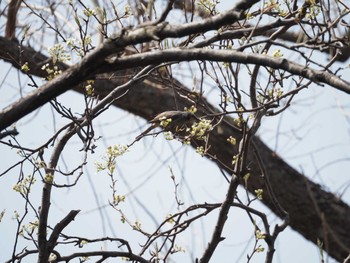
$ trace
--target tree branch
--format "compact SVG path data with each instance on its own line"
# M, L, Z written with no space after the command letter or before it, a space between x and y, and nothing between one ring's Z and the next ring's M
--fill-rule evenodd
M151 52L132 55L120 58L111 59L108 61L103 61L106 54L103 47L94 51L77 64L69 68L60 75L13 104L9 106L0 112L0 131L6 128L10 125L54 98L72 88L95 74L108 72L135 67L135 65L144 66L169 62L174 62L197 60L206 60L236 63L253 64L269 67L275 69L281 69L296 75L307 78L312 81L318 83L324 83L350 94L350 84L336 76L326 71L315 70L282 58L277 58L259 54L252 54L229 50L181 49L177 48L169 50Z
M73 259L83 257L100 257L103 259L112 258L114 257L127 258L131 261L135 262L148 263L150 262L144 258L129 252L109 251L91 251L89 252L84 252L74 253L68 256L58 257L57 260L67 262L71 261Z
M41 204L39 215L38 240L39 255L38 259L38 263L46 263L54 247L55 238L58 236L57 230L61 230L65 227L62 223L68 223L73 220L75 216L79 211L77 210L73 211L59 224L55 228L53 232L49 241L47 239L47 225L51 200L51 193L53 180L54 176L54 172L58 162L60 156L66 144L69 140L75 133L74 124L68 128L66 133L58 142L53 152L49 163L45 170L46 174L44 180L43 185Z
M111 60L102 67L97 70L100 72L109 72L132 67L136 64L139 66L145 66L153 63L157 64L169 62L175 62L173 63L184 61L203 60L248 64L252 64L269 67L275 69L282 69L292 74L306 78L316 83L324 83L329 85L346 93L350 94L350 84L344 80L329 72L321 70L316 70L296 63L283 58L278 58L260 54L251 53L247 53L231 50L209 50L198 48L193 49L179 48L175 48L173 49L137 54Z
M47 243L47 248L49 256L50 254L56 245L59 236L65 227L68 226L69 223L74 220L76 216L80 211L81 210L71 210L68 215L64 218L58 223L56 225L53 230Z

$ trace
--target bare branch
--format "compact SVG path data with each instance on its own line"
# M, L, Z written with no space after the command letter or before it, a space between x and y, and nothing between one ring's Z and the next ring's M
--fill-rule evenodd
M17 13L19 9L21 2L21 0L11 0L9 5L8 8L7 20L5 33L5 37L11 40L16 38L16 27Z

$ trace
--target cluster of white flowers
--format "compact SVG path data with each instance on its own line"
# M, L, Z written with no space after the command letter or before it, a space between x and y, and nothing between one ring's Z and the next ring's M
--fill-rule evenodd
M128 147L124 145L116 144L118 145L110 146L107 149L106 154L102 159L106 162L96 162L95 164L97 168L97 172L102 171L107 169L110 174L113 174L116 164L116 158L119 156L123 155L128 149Z
M272 88L268 90L267 89L267 94L270 99L276 100L280 98L283 94L283 89L280 87L274 87Z
M232 145L236 145L236 138L235 138L232 136L231 136L226 140Z
M67 53L62 43L57 43L59 44L55 44L53 47L49 48L48 52L51 58L52 58L53 64L55 64L58 62L66 62L71 60L71 56L68 54Z
M283 54L280 49L277 49L273 51L272 56L278 58L284 57L283 56Z
M87 8L83 10L83 12L86 17L90 17L96 15L96 11L95 10L90 8Z
M95 81L93 80L87 80L85 87L86 94L89 96L93 96L94 94L94 89L93 85Z
M30 186L34 184L36 180L33 175L28 175L27 177L23 179L13 186L13 190L20 193L24 195L27 195L30 191Z
M204 136L207 135L208 132L212 130L212 126L211 121L206 119L203 119L199 121L199 122L192 125L190 133L192 137L196 138L197 139L204 139Z
M61 74L62 73L61 69L60 71L57 65L56 67L56 65L51 68L49 63L45 64L41 69L47 72L47 74L48 74L46 78L47 80L51 80L55 78L57 76Z
M261 200L263 199L263 189L257 189L254 191L258 199Z
M202 156L203 157L205 153L205 150L203 146L200 146L196 148L196 152Z
M172 119L170 118L163 117L158 120L160 120L160 124L159 125L164 128L168 126L172 121Z

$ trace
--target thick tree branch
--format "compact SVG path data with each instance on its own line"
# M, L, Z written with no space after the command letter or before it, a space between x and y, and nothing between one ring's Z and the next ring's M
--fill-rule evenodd
M98 71L105 73L105 72L118 70L132 67L133 65L144 66L151 64L158 64L168 62L191 61L195 60L212 61L229 62L233 63L252 64L269 67L273 69L279 69L284 70L294 75L306 78L316 83L325 83L346 93L350 94L350 84L333 74L329 72L321 70L317 70L304 66L283 58L278 58L260 54L251 53L247 53L231 50L208 50L199 48L193 49L186 49L177 48L169 50L157 51L132 55L112 60L103 67L98 69Z
M58 142L53 152L49 163L45 170L46 175L44 179L43 186L41 204L39 215L38 240L38 244L39 252L38 263L43 263L47 262L51 252L56 244L56 241L61 230L69 223L74 219L79 210L74 210L69 213L59 224L57 224L49 240L47 240L47 227L48 223L49 211L51 203L51 195L52 185L54 177L54 172L57 166L58 161L64 148L71 137L75 134L75 130L72 125Z
M11 0L8 7L7 19L5 33L5 37L12 40L13 39L15 38L15 34L17 14L19 8L21 3L21 0Z
M109 72L123 69L132 68L136 65L141 66L145 66L155 64L160 64L166 62L173 62L197 60L202 60L219 61L249 64L254 64L269 67L275 69L281 69L291 73L308 79L317 83L324 83L350 94L350 84L333 74L326 71L314 70L288 60L281 58L277 58L259 54L246 53L230 50L206 50L198 48L194 49L182 49L178 48L169 50L151 52L132 55L120 58L111 58L107 61L103 59L109 54L109 50L106 54L105 46L94 51L77 64L69 68L64 72L53 80L48 82L28 95L3 110L0 114L0 131L6 128L10 125L54 98L72 88L95 74Z
M81 210L71 210L68 215L64 218L58 223L56 225L53 230L47 243L47 250L49 255L50 255L57 244L57 241L64 228L70 224L75 218L76 216L80 211Z
M129 252L109 251L91 251L89 252L84 252L74 253L70 255L61 257L58 257L57 260L65 262L68 262L74 259L84 257L100 257L102 261L96 261L99 262L103 262L105 259L110 258L128 258L129 260L134 262L149 263L149 261L145 259L144 258Z

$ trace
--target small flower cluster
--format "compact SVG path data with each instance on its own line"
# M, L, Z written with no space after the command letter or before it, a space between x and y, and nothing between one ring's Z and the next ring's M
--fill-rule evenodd
M271 88L270 88L266 90L265 90L264 94L260 93L258 94L257 99L261 104L267 103L273 100L273 101L277 101L278 100L283 96L284 92L282 88L280 87L275 87Z
M11 218L14 219L18 220L20 216L19 212L16 210L14 212L14 216Z
M34 184L36 180L33 175L30 175L23 179L13 186L13 190L20 193L24 195L26 195L30 192L30 188L32 184Z
M283 92L282 88L278 87L274 87L268 90L267 91L267 96L271 99L276 100L280 98L283 94Z
M127 146L118 144L119 145L109 146L107 149L107 155L110 156L115 157L123 155L128 149L128 147Z
M263 189L257 189L254 191L258 199L261 200L263 199Z
M90 35L85 35L84 39L84 43L82 43L86 46L87 46L91 44L92 40Z
M72 38L70 38L66 40L66 44L69 49L73 51L74 50L78 56L82 57L86 54L84 46L85 47L86 47L92 43L92 40L90 35L86 34L85 36L84 34L83 40L76 40Z
M129 4L127 4L126 6L125 4L124 12L125 12L124 16L126 17L130 17L128 16L132 15L131 8Z
M165 218L167 219L167 223L174 224L175 222L175 220L172 214L170 214Z
M163 117L159 119L160 121L160 126L164 128L168 126L172 121L172 119L170 118Z
M278 58L284 57L283 56L283 54L280 49L277 49L273 51L272 56Z
M308 12L305 16L305 18L309 20L309 21L316 18L321 12L320 8L317 6L317 2L319 1L313 0L307 0L306 2L310 4L309 9L308 7ZM304 12L303 11L301 7L298 11L300 13Z
M200 154L202 157L204 156L205 152L205 150L203 146L200 146L196 148L196 153Z
M212 126L211 121L206 119L203 119L199 121L199 122L192 125L190 133L191 137L193 137L197 139L204 139L204 137L211 129L212 131Z
M209 14L219 14L219 13L216 9L217 4L221 3L220 2L219 0L199 0L198 3L199 6Z
M260 245L254 250L258 253L263 252L264 252L265 248Z
M84 239L80 241L79 246L79 247L83 247L85 245L89 243L87 240Z
M257 240L261 240L266 238L266 234L261 231L262 230L257 229L255 232L256 241Z
M116 163L116 158L119 156L123 155L128 149L128 147L127 146L118 144L119 145L109 146L107 149L106 154L103 158L103 159L105 162L106 163L97 162L95 163L97 168L97 172L99 172L107 169L110 174L113 174L115 169Z
M87 83L85 87L86 93L89 96L93 96L94 94L94 90L93 83L94 85L94 80L87 80Z
M33 222L29 222L28 225L21 225L21 230L20 228L19 235L22 237L24 237L26 233L27 234L30 236L32 236L32 235L36 229L38 229L39 224L38 220L37 220Z
M165 132L164 135L165 139L168 140L173 140L174 138L174 136L172 132L168 131L169 132Z
M38 220L37 220L33 222L29 222L28 227L29 230L32 231L33 231L38 228L39 224Z
M232 145L236 145L236 138L235 138L232 136L231 136L226 140Z
M176 253L180 252L185 253L186 251L184 248L177 244L175 244L171 251L171 253Z
M237 163L239 156L238 155L234 155L232 159L232 165L235 165Z
M86 17L90 17L96 15L96 11L92 9L88 8L85 8L83 12Z
M189 112L195 114L197 112L197 108L193 105L189 108L185 107L184 110L184 111Z
M262 240L266 238L266 234L261 231L262 230L256 229L255 234L256 241ZM262 245L258 245L255 249L255 252L260 253L264 251L265 249Z
M239 118L234 118L233 120L234 124L238 127L241 127L242 125L245 121L242 116L237 117Z
M44 181L49 184L52 184L54 177L52 173L47 173L45 176Z
M52 58L53 64L55 64L58 62L66 62L71 60L71 56L68 54L66 52L64 48L62 43L58 43L60 44L55 44L53 47L49 48L48 52L51 58Z
M61 69L60 71L57 65L53 66L53 68L50 67L49 63L46 63L41 69L47 72L48 76L46 78L47 80L51 80L53 79L62 73Z
M28 63L29 62L25 62L21 67L21 70L26 73L30 70Z
M139 230L140 232L141 228L141 224L137 219L132 226L134 230Z
M118 203L125 202L125 195L119 195L115 194L113 200L113 206L116 206L120 204Z

